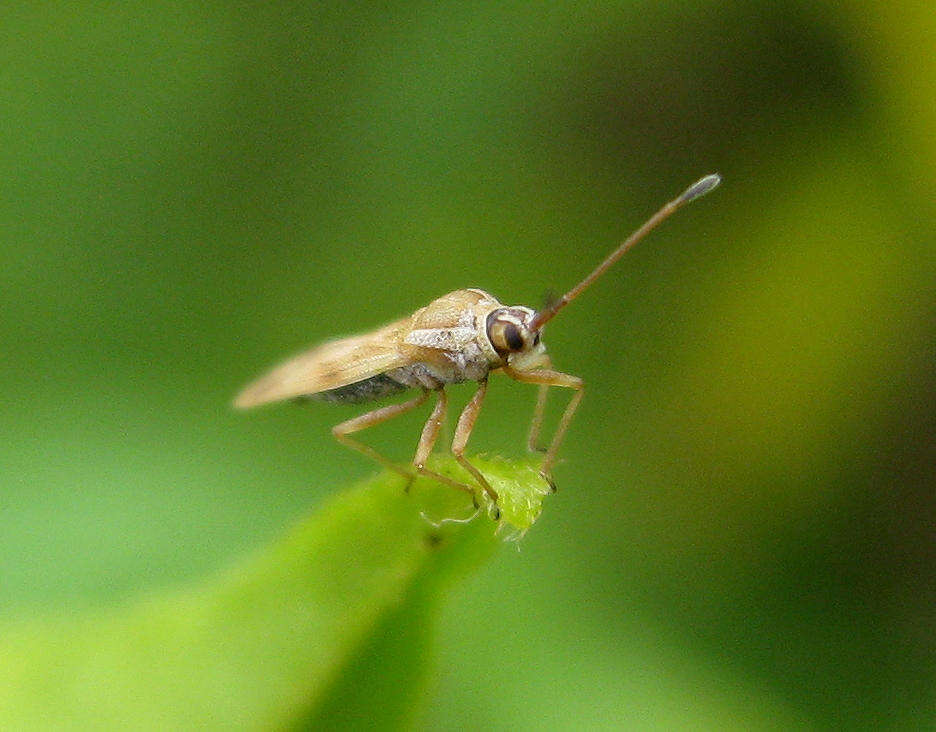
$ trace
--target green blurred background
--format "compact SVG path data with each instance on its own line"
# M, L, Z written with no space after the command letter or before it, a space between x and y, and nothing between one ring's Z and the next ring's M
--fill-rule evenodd
M320 339L371 328L461 286L483 287L510 304L540 305L547 291L566 290L661 202L704 173L720 171L724 186L665 225L549 327L546 339L558 367L582 376L590 386L556 472L560 490L516 552L504 549L447 604L436 646L436 675L422 721L427 728L548 729L639 727L912 727L936 725L936 436L936 133L936 11L929 2L726 2L265 4L148 2L7 5L0 18L0 340L0 507L0 617L102 606L196 580L271 539L338 488L374 468L330 439L329 426L361 410L320 404L235 414L228 405L237 389L276 360ZM497 379L470 447L520 455L535 390ZM408 460L422 424L415 415L373 431L372 444ZM466 385L451 390L457 404L471 393Z

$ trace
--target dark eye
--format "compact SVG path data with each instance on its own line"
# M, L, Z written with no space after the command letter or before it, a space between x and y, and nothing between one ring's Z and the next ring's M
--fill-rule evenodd
M540 342L540 333L536 332L534 336L533 343L534 346L537 346Z
M518 328L513 323L506 323L504 327L503 333L506 344L513 351L520 351L523 347L523 342Z

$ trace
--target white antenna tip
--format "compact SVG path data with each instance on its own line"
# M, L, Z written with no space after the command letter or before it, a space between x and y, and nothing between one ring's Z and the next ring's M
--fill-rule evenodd
M677 200L681 203L687 203L708 193L720 184L722 178L716 173L705 176L687 188Z

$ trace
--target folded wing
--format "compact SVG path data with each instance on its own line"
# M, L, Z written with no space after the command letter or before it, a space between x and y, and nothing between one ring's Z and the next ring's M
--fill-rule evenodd
M403 339L409 330L410 318L405 318L373 332L326 343L293 357L246 387L234 401L235 407L246 408L281 400L304 396L342 387L366 379L407 364L412 358L404 352Z

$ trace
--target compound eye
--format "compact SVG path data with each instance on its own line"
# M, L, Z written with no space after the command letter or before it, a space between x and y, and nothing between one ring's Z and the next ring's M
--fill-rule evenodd
M490 313L487 320L487 336L490 343L501 357L511 353L524 352L529 346L529 340L530 336L526 334L524 326L518 322L517 317L510 313L502 310L497 310Z
M507 322L505 325L503 331L504 339L506 344L510 350L515 352L523 349L523 341L518 328L512 323Z

